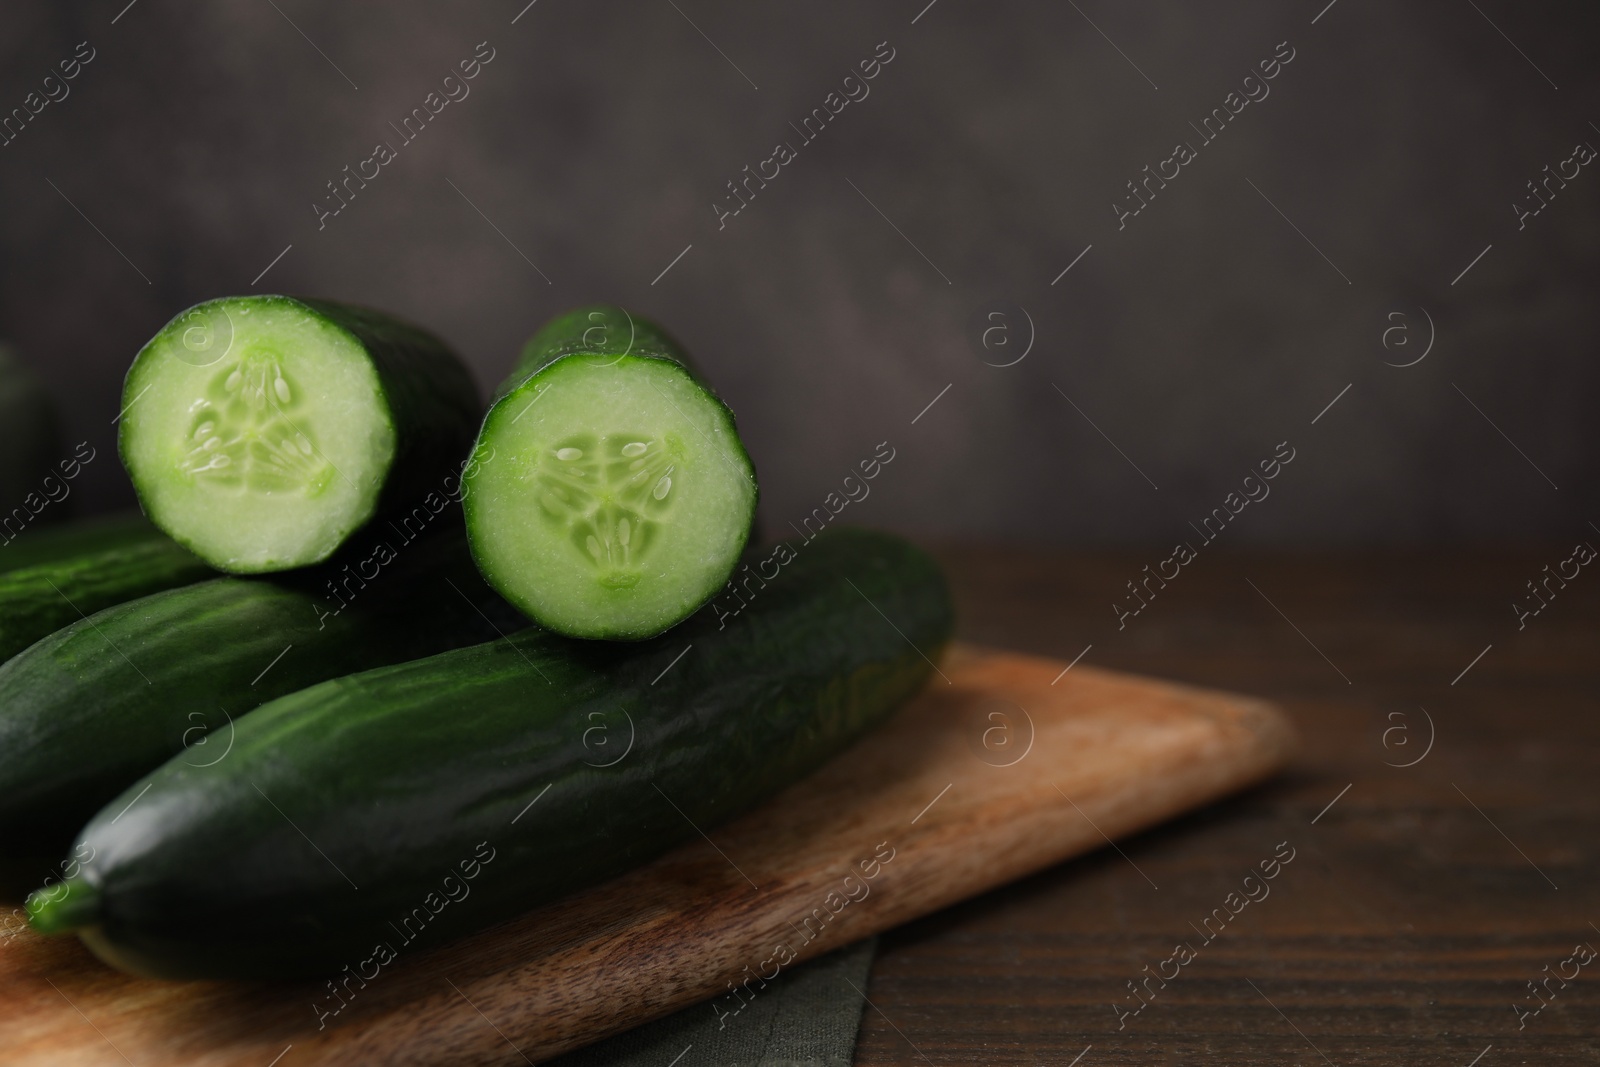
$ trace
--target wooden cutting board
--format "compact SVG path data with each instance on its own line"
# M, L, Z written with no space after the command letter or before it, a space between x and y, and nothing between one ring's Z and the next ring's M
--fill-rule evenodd
M630 874L434 952L401 957L366 984L348 977L335 995L327 986L154 981L132 978L103 966L74 939L44 939L24 930L0 946L0 1064L49 1067L77 1065L296 1067L312 1064L518 1064L537 1061L711 998L706 1010L737 1026L736 1010L779 970L1096 848L1257 781L1283 765L1294 734L1279 710L1259 700L970 646L955 647L925 692L882 729L757 811Z

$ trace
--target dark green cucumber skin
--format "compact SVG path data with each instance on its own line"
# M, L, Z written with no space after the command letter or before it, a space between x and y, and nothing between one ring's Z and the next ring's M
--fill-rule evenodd
M494 455L494 442L488 438L495 410L543 370L564 359L583 358L604 362L610 357L625 355L664 360L680 366L721 410L732 432L728 439L736 444L754 487L742 552L758 537L756 509L759 503L759 479L738 431L735 414L711 388L681 345L658 324L615 305L599 304L577 308L553 319L525 343L515 370L501 384L484 419L472 455ZM472 501L469 496L465 503L469 538L476 536ZM618 632L604 635L609 640L638 641L638 635ZM694 610L702 609L720 590L714 590ZM498 578L485 568L485 578L494 586ZM534 622L549 625L549 621L533 617Z
M305 306L348 332L363 346L375 366L396 432L396 453L375 514L392 514L439 488L442 479L459 471L471 448L483 411L476 384L464 363L439 337L381 311L316 299L284 298Z
M9 517L17 507L31 520L31 514L23 503L30 493L43 494L43 478L54 473L52 465L61 457L60 421L54 402L40 381L7 346L0 344L0 518ZM52 505L50 519L56 516L67 503ZM15 535L15 530L5 530L0 536Z
M670 361L683 367L710 393L709 388L682 346L658 324L615 305L597 304L577 308L554 318L535 333L524 345L515 369L501 384L495 395L496 401L515 391L540 371L561 359L576 356L602 359L623 354Z
M518 618L478 579L457 520L456 528L402 545L387 566L351 568L342 555L326 566L279 578L217 578L110 607L44 638L0 668L0 852L58 856L88 819L133 781L178 754L195 765L224 759L239 717L264 702L330 678L490 640ZM338 593L350 599L344 609L327 587L332 580Z
M953 627L949 592L937 565L919 550L890 535L840 528L791 546L794 557L732 618L707 609L660 639L629 645L566 640L534 629L492 643L331 681L280 699L241 719L231 759L204 770L173 759L107 805L78 838L85 879L99 891L100 923L83 931L85 941L108 962L136 973L167 977L256 977L333 974L370 956L381 941L397 952L479 928L623 872L748 810L848 746L921 688ZM436 907L443 879L490 852L466 898ZM629 733L622 709L633 717L635 740L619 761ZM403 926L403 920L420 907L435 917ZM588 730L606 726L606 747Z
M0 574L40 564L54 563L111 548L153 541L170 540L141 514L131 511L49 526L32 527L10 541L0 535Z
M380 311L325 300L274 295L260 298L316 315L346 332L363 348L375 369L395 433L395 453L370 519L398 513L441 485L453 473L457 474L472 444L482 411L476 385L463 362L444 342L431 333ZM126 464L126 422L119 434L119 448ZM186 319L205 303L180 313L173 321Z
M126 542L0 573L0 664L58 630L102 610L150 594L198 582L215 575L215 571L166 536L129 536Z

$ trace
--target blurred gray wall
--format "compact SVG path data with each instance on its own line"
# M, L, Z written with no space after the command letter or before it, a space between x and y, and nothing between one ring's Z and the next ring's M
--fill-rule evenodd
M0 109L23 107L30 91L68 95L41 108L0 152L0 328L63 405L68 445L88 439L105 454L77 482L84 511L132 501L111 455L122 371L142 342L185 305L219 294L275 290L366 303L417 319L459 347L487 394L543 319L574 304L605 299L658 319L685 340L737 413L762 478L767 529L784 532L886 440L896 455L846 517L932 537L1171 544L1287 440L1295 458L1225 534L1232 543L1311 544L1595 536L1599 391L1600 166L1570 162L1579 143L1600 147L1596 6L1492 0L1174 3L797 2L502 0L333 5L294 0L69 2L17 0L0 17ZM394 129L483 41L494 57L410 144ZM398 156L320 228L315 204L383 140ZM782 141L796 153L735 217L727 183L762 167ZM1136 216L1127 184L1164 165L1181 141L1196 153ZM807 142L801 120L848 89L858 95ZM64 88L42 82L86 40L95 55ZM1547 165L1577 176L1543 186L1548 206L1518 221ZM844 83L860 61L893 51L871 81ZM1212 142L1197 127L1218 107L1229 121ZM1270 82L1244 79L1292 49Z

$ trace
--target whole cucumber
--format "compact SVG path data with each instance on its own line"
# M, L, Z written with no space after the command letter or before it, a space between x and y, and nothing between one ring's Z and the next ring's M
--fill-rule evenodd
M522 625L476 574L458 519L455 527L408 543L393 536L374 545L358 537L359 552L319 568L273 579L217 578L109 607L53 633L0 667L0 845L7 854L59 855L88 818L136 779L178 754L196 766L225 760L241 715L269 700L333 677L482 642Z
M665 637L637 644L597 644L529 630L495 642L331 681L279 699L240 720L232 756L210 769L172 760L112 801L81 833L75 854L87 858L74 879L30 897L31 922L44 933L76 929L102 959L133 973L169 977L248 977L324 973L382 962L410 946L472 931L631 868L751 808L819 765L882 721L926 682L953 625L945 579L931 558L897 537L837 528L812 539L753 554L741 601L708 608Z

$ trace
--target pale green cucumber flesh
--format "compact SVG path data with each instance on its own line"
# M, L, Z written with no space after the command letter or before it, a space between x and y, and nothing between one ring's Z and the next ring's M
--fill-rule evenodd
M555 632L582 638L645 639L683 620L723 587L748 539L757 497L754 473L728 409L678 364L666 359L623 356L559 358L498 400L487 416L467 479L465 503L474 555L489 584L531 618Z
M120 442L123 457L147 514L173 537L211 564L236 573L271 571L322 561L373 514L396 449L396 433L379 376L360 341L330 318L300 302L277 296L228 297L202 304L172 321L140 352L126 380Z

